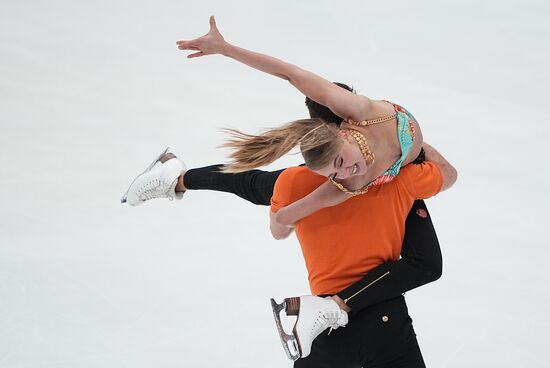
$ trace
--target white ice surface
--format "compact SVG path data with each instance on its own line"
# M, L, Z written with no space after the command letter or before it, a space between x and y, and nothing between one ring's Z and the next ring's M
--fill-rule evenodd
M550 131L548 108L550 73L550 4L546 1L290 1L133 1L5 0L0 3L0 367L106 367L288 367L272 319L268 298L308 293L305 270L296 239L279 242L269 239L267 210L224 193L191 192L180 203L156 202L132 209L118 202L130 179L168 144L192 167L224 161L219 127L230 126L252 131L306 116L302 96L284 82L218 56L189 60L175 48L175 41L206 33L209 14L215 14L225 38L245 47L278 56L334 80L352 83L361 94L400 102L414 113L422 125L426 140L438 148L459 169L460 177L455 188L429 201L444 253L444 274L441 280L406 294L427 365L434 367L550 367L547 357L550 325L549 220L548 150ZM280 167L301 162L293 155L271 167Z

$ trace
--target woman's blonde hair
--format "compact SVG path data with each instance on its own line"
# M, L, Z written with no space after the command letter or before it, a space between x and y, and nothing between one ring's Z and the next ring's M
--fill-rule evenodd
M339 128L333 124L329 124L320 119L303 119L291 122L281 127L270 129L258 135L247 134L235 129L224 129L231 137L221 146L231 149L229 164L225 165L223 172L235 173L253 169L270 164L278 159L295 147L299 145L302 154L306 165L314 171L325 167L331 162L342 147L343 141L339 134Z

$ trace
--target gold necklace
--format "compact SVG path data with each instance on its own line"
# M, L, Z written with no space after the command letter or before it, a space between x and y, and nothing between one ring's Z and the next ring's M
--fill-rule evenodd
M348 129L343 130L350 135L355 139L358 144L363 156L365 160L365 161L370 162L374 161L375 157L374 153L371 152L368 146L367 141L364 135L358 131L356 130Z
M349 134L355 139L358 144L364 158L366 162L372 162L375 160L375 156L373 152L371 152L368 146L367 141L364 135L358 131L349 129L344 129L343 131ZM329 179L333 185L334 185L343 192L352 196L365 194L369 191L370 183L359 189L354 191L349 190L340 183L335 181L331 176Z

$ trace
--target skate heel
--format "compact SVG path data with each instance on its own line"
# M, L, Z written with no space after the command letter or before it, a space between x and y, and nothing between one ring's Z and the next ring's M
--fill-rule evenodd
M288 358L294 361L300 358L301 353L297 339L295 335L293 334L290 335L285 332L282 325L280 317L280 312L283 310L287 310L287 301L295 298L287 298L280 304L276 303L274 299L270 299L273 314L278 332L284 349L286 353Z
M288 298L285 298L284 303L285 303L286 311L287 316L296 316L299 314L300 306L300 297L292 297Z

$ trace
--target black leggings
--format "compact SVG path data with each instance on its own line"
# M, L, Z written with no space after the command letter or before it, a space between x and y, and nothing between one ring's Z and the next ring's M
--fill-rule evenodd
M219 164L210 166L188 170L184 176L184 186L190 190L211 190L232 193L254 204L269 206L275 184L278 177L284 170L272 171L252 170L240 173L232 174L221 172L223 165Z
M425 204L423 200L416 200L413 205L406 220L404 237L401 254L402 258L396 261L387 262L368 272L363 278L337 294L344 300L354 313L373 305L399 296L407 291L436 280L442 275L442 260L440 247L435 230ZM260 205L269 205L275 183L282 170L272 172L256 170L233 174L222 173L220 169L222 165L215 165L206 167L188 170L184 176L184 186L190 190L212 190L232 193L250 202Z

